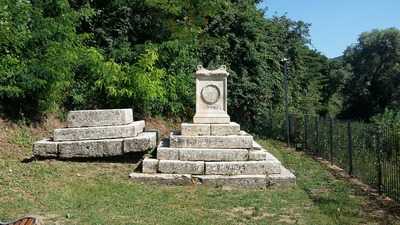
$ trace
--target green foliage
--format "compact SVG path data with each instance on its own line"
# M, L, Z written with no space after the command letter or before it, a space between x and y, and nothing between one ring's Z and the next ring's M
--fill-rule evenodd
M97 72L101 75L96 82L96 86L106 91L107 96L111 97L115 100L117 105L124 104L124 102L133 102L130 104L136 104L139 112L151 112L151 110L157 110L159 106L165 104L165 91L162 80L165 76L165 72L163 69L157 68L156 63L159 57L156 49L151 47L146 49L144 53L139 56L137 62L131 66L127 65L122 65L112 62L104 62ZM104 59L100 59L100 61L104 61Z
M383 112L385 108L396 109L400 108L399 98L400 94L400 30L393 28L383 30L375 30L361 34L357 44L348 48L345 53L344 58L345 63L351 66L352 75L347 79L344 90L345 100L343 117L354 118L368 119L372 116Z
M199 63L211 69L226 64L231 75L228 80L229 96L228 109L233 120L242 123L245 128L261 131L266 129L263 120L268 119L268 115L280 115L283 110L283 66L281 60L285 57L289 59L289 98L291 111L312 113L330 110L326 106L335 92L322 98L321 93L328 79L329 64L326 58L308 47L308 24L283 17L266 18L264 12L257 8L258 1L210 1L123 0L117 1L38 0L32 3L23 1L4 1L3 13L5 22L0 28L5 36L0 38L1 60L0 95L1 105L0 112L10 115L35 117L47 112L76 109L123 107L133 107L138 118L144 115L163 115L190 119L194 113L194 80L193 73Z
M378 114L371 118L372 122L382 127L395 127L400 128L400 112L398 111L391 110L387 109L385 109L384 113Z

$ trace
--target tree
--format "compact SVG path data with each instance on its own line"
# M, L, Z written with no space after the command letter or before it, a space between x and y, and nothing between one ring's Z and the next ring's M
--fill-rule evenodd
M356 45L351 46L345 51L344 58L344 63L350 65L352 74L345 84L343 93L345 97L344 102L344 109L342 116L348 118L368 119L377 114L384 112L385 108L399 109L400 103L400 30L393 28L382 30L375 30L361 34Z

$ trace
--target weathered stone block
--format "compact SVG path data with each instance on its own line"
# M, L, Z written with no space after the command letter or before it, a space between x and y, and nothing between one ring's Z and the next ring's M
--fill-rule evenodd
M219 187L226 187L251 188L266 188L266 187L269 183L267 178L266 175L238 175L234 176L214 175L197 175L192 178L199 184L206 185L204 186Z
M59 142L58 146L59 152L59 157L62 158L85 157L101 157L121 155L123 154L122 149L122 145L123 139L107 139L103 140L95 140L75 141L71 141Z
M277 163L281 164L281 163L276 157L271 154L272 153L267 152L264 150L266 152L266 156L265 160L268 161L276 162Z
M291 172L287 169L285 167L281 166L281 172L276 174L270 174L267 176L271 184L286 185L295 184L296 182L296 176Z
M249 151L249 158L250 162L251 160L255 161L266 160L267 154L267 152L263 150L256 150L252 151Z
M225 124L230 122L230 117L226 115L222 116L217 115L213 115L209 114L209 115L204 114L202 115L198 115L193 118L193 123L202 124Z
M232 123L224 124L211 124L211 135L214 136L218 136L235 135L239 135L240 133L240 125L234 122L230 122Z
M49 139L43 139L45 140L38 141L33 144L33 154L34 156L47 157L57 157L58 155L58 142L54 142Z
M179 159L185 161L247 161L248 159L248 153L249 151L245 149L203 149L185 148L181 148L179 154Z
M142 172L145 173L149 174L153 173L157 173L158 169L158 166L159 160L155 159L147 158L145 158L142 163Z
M252 148L253 144L253 137L249 135L244 135L220 136L186 136L170 134L170 146L178 148L211 148L234 149L248 149Z
M67 116L67 126L71 128L72 127L87 127L106 126L125 125L133 122L132 109L106 109L102 110L88 110L70 111Z
M230 118L227 112L227 77L229 74L226 70L226 66L222 66L218 69L214 70L208 70L202 67L203 66L198 66L198 70L196 72L196 111L195 115L193 119L194 123L204 123L208 124L215 123L230 123Z
M187 174L153 174L135 173L131 173L129 176L133 181L142 183L151 184L172 185L192 185L192 180L191 175Z
M251 149L256 150L261 150L262 148L262 146L255 141L253 141L253 148Z
M54 141L67 141L90 140L94 140L114 138L119 138L132 137L136 136L143 131L145 124L144 120L140 121L136 121L132 123L127 125L113 126L91 127L75 128L70 128L54 129Z
M280 173L281 165L277 163L269 161L244 161L240 162L205 162L205 174L208 175L258 175L269 174Z
M169 145L167 141L163 140L164 141L161 141L157 149L157 159L162 160L179 160L179 149L177 148L172 148L168 147Z
M159 163L159 170L161 173L180 174L204 174L204 162L198 161L189 161L169 160L160 160Z
M186 123L182 123L181 126L181 132L183 136L209 136L211 133L210 128L211 128L210 124L200 124Z
M157 133L155 132L143 132L138 135L138 136L130 138L125 138L123 142L124 145L123 149L124 153L133 152L142 152L151 149L155 148L157 143Z

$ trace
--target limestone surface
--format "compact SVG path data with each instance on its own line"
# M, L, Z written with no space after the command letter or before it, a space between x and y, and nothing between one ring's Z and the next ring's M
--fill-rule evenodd
M57 157L58 155L58 142L54 142L49 139L45 139L34 143L33 148L33 154L34 156L47 157Z
M88 110L70 111L67 116L67 126L71 128L72 127L88 127L105 126L109 126L124 125L129 124L133 122L132 109L105 109L101 110Z
M185 161L247 161L249 152L247 149L198 149L188 148L184 148L179 150L179 159Z
M158 166L159 160L155 159L145 158L142 163L142 172L145 173L149 174L153 173L157 173L158 169Z
M267 152L263 150L255 150L253 151L249 151L249 160L259 161L260 160L266 160L267 156Z
M215 175L202 175L180 174L159 174L131 173L129 176L132 180L136 182L148 184L167 185L202 185L219 188L223 187L244 188L264 188L273 185L286 185L295 184L295 178L293 174L289 172L287 173L268 175L237 175L233 176Z
M253 148L251 149L256 150L261 150L262 148L260 144L259 144L255 141L253 141Z
M252 148L253 144L253 137L249 135L244 135L218 136L186 136L170 134L170 146L178 148L205 148L240 149L248 149Z
M196 113L193 119L193 123L204 123L208 124L215 123L230 123L230 118L227 112L227 77L229 74L226 70L226 66L222 66L218 69L214 70L208 70L202 67L203 66L198 66L198 70L196 72Z
M157 149L157 159L162 160L179 160L179 149L177 148L172 148L168 147L166 141L161 141Z
M281 166L281 172L277 174L270 174L269 173L268 178L271 184L286 185L295 184L296 182L296 176L291 172L287 169L285 167Z
M178 174L204 174L204 162L198 161L190 161L170 160L160 160L159 163L159 169L158 167L159 172L163 173Z
M280 173L281 165L275 162L269 161L241 161L237 162L205 162L205 174L208 175L258 175L269 174Z
M183 136L207 136L211 135L211 125L209 124L200 124L186 123L182 123L181 126L181 132Z
M123 142L123 151L124 153L135 152L142 152L156 147L157 137L157 133L155 132L143 132L138 135L138 136L130 138L125 138Z
M123 139L105 139L103 140L95 140L73 141L66 141L58 143L59 157L62 158L85 157L103 157L121 155L123 154L122 147Z
M192 178L190 174L155 174L135 173L131 173L129 176L133 181L148 184L152 184L171 185L192 185Z
M131 123L127 125L113 126L92 127L72 128L63 128L54 130L54 141L68 141L89 140L93 140L106 139L117 138L132 137L136 136L143 131L145 124L143 120L141 121L136 121Z
M234 122L231 122L227 124L211 124L211 135L214 136L218 136L235 135L239 135L240 133L240 125Z

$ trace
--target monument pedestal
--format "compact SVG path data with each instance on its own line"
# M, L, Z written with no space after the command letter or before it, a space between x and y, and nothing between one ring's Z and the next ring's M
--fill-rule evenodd
M275 183L286 184L295 182L295 176L281 165L279 161L254 141L252 136L240 130L240 125L231 121L227 111L227 90L226 81L228 74L225 67L209 71L199 65L196 75L196 113L192 123L181 123L181 133L171 133L168 140L161 141L157 150L157 157L144 159L142 165L142 173L134 173L130 174L131 179L139 182L180 185L199 184L216 187L225 186L263 188Z

